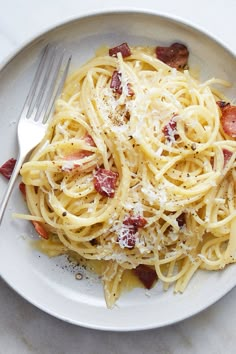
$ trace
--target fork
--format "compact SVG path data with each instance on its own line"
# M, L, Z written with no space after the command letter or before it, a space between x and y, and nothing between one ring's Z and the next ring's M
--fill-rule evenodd
M22 165L28 155L40 142L44 137L48 124L48 120L53 111L54 103L56 99L61 92L64 85L65 80L67 76L71 60L71 55L65 59L65 51L54 45L47 45L44 50L37 70L20 116L17 129L17 135L19 151L16 163L9 182L8 187L3 198L0 208L0 225L14 185Z

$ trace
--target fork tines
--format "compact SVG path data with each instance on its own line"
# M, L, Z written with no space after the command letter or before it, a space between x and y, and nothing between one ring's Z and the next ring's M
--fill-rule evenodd
M46 122L52 111L56 97L60 94L67 76L71 59L71 56L66 55L66 51L59 46L53 45L48 44L45 48L40 62L31 87L24 106L23 111L25 114L26 118L30 118L36 121L41 120L44 122Z

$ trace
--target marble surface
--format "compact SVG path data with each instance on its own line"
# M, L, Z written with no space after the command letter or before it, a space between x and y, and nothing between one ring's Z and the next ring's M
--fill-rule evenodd
M235 353L236 341L235 331L236 321L236 289L232 290L228 295L203 312L191 318L171 326L155 330L127 333L117 333L97 331L79 327L65 323L46 314L25 301L0 279L0 354L13 354L17 353L26 354L32 353L67 354L155 354L185 354L189 353L226 354ZM111 0L107 1L95 0L80 1L76 0L10 0L6 1L0 0L0 61L5 60L16 48L29 40L35 35L60 22L88 12L92 10L117 8L121 9L130 8L154 9L162 13L174 15L192 22L214 36L220 39L236 53L235 26L236 0L214 0L199 0L194 2L186 0L171 0L167 1L151 0Z

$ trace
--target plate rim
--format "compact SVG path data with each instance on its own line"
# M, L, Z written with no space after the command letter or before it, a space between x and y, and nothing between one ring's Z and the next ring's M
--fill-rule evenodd
M139 8L123 7L125 8L113 9L109 8L103 10L95 9L91 11L87 11L79 15L74 15L67 19L63 20L58 20L54 25L50 25L46 28L40 30L36 33L16 46L7 56L0 61L0 72L18 55L27 48L35 43L40 41L44 35L46 35L65 26L84 19L93 17L106 15L129 14L146 15L155 16L181 24L207 37L212 41L219 45L231 55L232 55L236 58L236 50L234 51L226 45L216 36L212 33L208 33L203 27L192 22L183 17L158 11L145 8Z

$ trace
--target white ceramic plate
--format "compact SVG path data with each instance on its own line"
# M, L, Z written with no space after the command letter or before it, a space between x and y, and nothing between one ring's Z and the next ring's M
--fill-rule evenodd
M231 266L220 272L199 272L183 295L174 295L172 290L163 293L160 285L148 292L142 289L136 289L122 296L113 310L106 309L101 283L95 279L75 280L74 274L79 270L70 267L64 258L50 259L36 252L32 247L30 239L36 237L30 223L12 219L11 212L20 212L26 210L17 186L16 187L6 211L4 220L0 228L0 273L7 283L27 300L41 309L59 318L78 325L99 329L122 331L145 329L164 326L188 317L204 309L226 294L236 283L236 266ZM201 70L201 76L206 79L215 76L236 82L236 63L234 55L214 40L198 30L172 19L148 13L117 12L113 13L98 14L78 19L62 25L44 34L23 48L5 64L0 73L0 119L1 135L0 165L8 159L17 155L16 134L16 123L38 62L39 54L46 43L58 41L67 47L73 54L72 70L78 67L94 54L95 49L102 45L114 46L126 41L132 45L153 45L171 43L177 41L187 43L191 53L189 65ZM0 199L7 185L4 178L0 178ZM236 97L236 92L234 87L226 93L231 97Z

